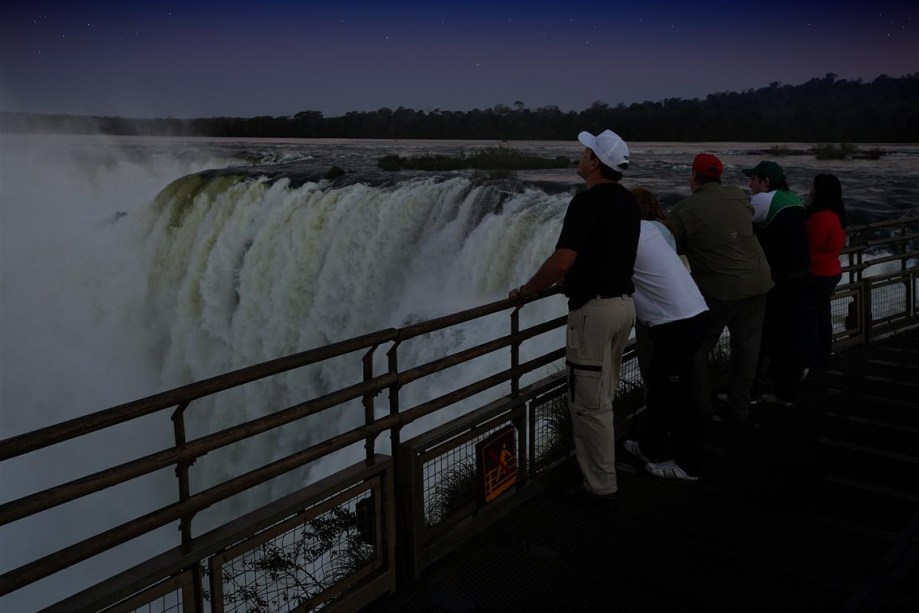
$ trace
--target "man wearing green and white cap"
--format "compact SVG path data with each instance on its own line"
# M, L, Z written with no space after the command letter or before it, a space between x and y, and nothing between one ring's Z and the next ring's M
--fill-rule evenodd
M771 379L775 394L761 394L764 401L790 406L795 402L804 362L803 340L808 337L806 332L808 300L812 288L805 209L799 197L789 189L784 169L776 162L765 160L753 167L741 170L749 179L752 198L754 229L769 262L774 286L767 295L758 383L761 387L766 379Z
M619 183L629 165L628 145L614 132L606 130L597 136L582 131L577 139L585 146L578 165L578 174L586 183L587 189L575 195L568 206L555 250L524 285L509 292L510 299L522 299L563 281L569 308L566 350L569 384L569 402L577 460L583 476L582 486L568 492L573 500L610 508L616 505L617 479L615 464L615 444L612 400L618 384L622 354L634 323L633 286L632 278L640 231L640 211L635 197Z

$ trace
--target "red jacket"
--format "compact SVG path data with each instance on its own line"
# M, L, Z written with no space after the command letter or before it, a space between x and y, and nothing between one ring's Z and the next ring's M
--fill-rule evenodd
M812 273L817 276L835 276L841 274L841 265L839 259L840 252L845 245L846 234L841 225L838 216L830 210L821 210L810 215L806 220Z

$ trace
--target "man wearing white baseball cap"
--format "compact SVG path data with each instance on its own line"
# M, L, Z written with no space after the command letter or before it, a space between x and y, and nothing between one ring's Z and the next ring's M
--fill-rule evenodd
M635 197L619 183L629 164L629 147L616 133L606 130L597 136L582 131L577 138L586 147L579 161L577 174L586 182L587 189L575 195L568 206L556 248L526 284L508 293L511 299L523 299L563 281L569 308L567 331L566 363L568 368L569 400L577 460L583 476L582 486L568 493L576 500L609 508L616 506L617 480L615 466L615 444L612 400L618 384L622 354L634 322L632 277L640 230L640 211Z
M608 129L596 136L582 130L578 137L579 142L592 151L595 157L607 166L620 174L628 169L630 158L628 146L615 132Z

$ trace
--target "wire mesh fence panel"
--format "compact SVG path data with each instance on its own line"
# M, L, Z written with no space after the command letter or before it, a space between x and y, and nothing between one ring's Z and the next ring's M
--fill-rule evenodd
M624 354L621 363L619 380L613 401L615 409L620 412L616 419L624 417L623 412L631 413L643 404L644 394L644 386L636 350L633 344Z
M563 458L573 449L573 442L570 413L568 406L567 387L563 385L549 393L535 399L531 402L530 411L530 419L532 420L531 463L530 472L533 474Z
M319 513L309 511L281 522L211 560L211 571L217 578L212 580L212 597L216 600L214 610L237 612L284 612L303 607L313 610L322 609L327 591L357 576L381 558L382 552L378 551L376 535L378 527L372 489L365 489L342 500L340 496L320 506L330 506Z
M444 452L424 462L422 466L424 523L428 527L433 527L442 522L458 510L469 504L474 504L479 500L481 486L477 465L476 445L507 425L507 423L501 423L451 447Z
M898 278L871 288L872 321L877 322L887 320L896 317L906 315L908 282L903 278Z
M858 306L857 298L850 293L840 296L834 296L830 301L830 308L832 329L834 336L844 333L848 331L857 329L859 325L858 314L857 310Z

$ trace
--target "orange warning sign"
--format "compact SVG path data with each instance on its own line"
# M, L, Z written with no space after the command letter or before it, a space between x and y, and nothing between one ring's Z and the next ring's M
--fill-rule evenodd
M476 445L477 459L480 477L483 484L484 502L489 503L515 484L517 479L516 431L513 426L508 426Z

